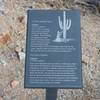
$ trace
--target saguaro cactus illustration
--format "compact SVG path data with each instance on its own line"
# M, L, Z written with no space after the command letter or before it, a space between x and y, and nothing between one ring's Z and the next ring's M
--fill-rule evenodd
M71 19L66 19L66 12L64 10L63 15L63 21L61 21L61 17L59 16L58 15L59 26L63 33L63 40L66 41L67 30L68 31L70 29L71 25Z
M61 30L59 30L57 31L57 35L55 40L52 41L57 42L65 42L65 44L68 40L69 41L69 39L67 39L66 35L67 37L67 31L70 29L71 25L71 19L67 19L66 16L66 11L63 11L63 19L62 21L60 16L58 16L58 20L59 26Z

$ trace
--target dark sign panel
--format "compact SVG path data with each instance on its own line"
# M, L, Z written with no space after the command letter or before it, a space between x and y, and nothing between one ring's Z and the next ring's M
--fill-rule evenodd
M25 87L28 88L82 88L82 75L81 56L81 42L80 23L80 12L76 10L73 11L69 10L70 11L62 10L29 10L28 13L27 33L26 48L26 55L25 74Z

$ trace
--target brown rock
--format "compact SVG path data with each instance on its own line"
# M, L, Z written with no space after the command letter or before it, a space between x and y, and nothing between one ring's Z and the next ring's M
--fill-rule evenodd
M4 45L9 43L9 41L10 43L12 39L11 38L11 33L9 32L5 32L7 33L3 33L3 35L0 35L0 45Z

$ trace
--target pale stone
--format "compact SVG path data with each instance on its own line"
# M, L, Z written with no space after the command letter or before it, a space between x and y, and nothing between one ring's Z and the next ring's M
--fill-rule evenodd
M18 53L19 55L20 60L24 60L25 58L25 53L24 52L20 52Z
M10 84L12 88L14 88L18 86L19 82L18 80L13 80L13 82L12 80Z
M21 52L21 48L20 47L16 47L15 50L17 53Z

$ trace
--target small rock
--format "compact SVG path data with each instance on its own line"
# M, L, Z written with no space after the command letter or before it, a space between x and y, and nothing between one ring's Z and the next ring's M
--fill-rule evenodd
M17 53L21 52L22 49L20 47L16 47L15 50Z
M12 80L10 84L12 88L15 88L19 83L19 81L17 80Z
M20 60L24 60L25 58L25 53L24 52L20 52L18 53L19 57Z
M0 59L0 64L6 66L7 64L5 60Z
M15 51L19 60L24 60L25 58L25 54L22 50L22 48L18 46L18 47L15 48Z

